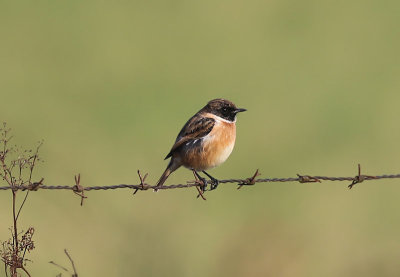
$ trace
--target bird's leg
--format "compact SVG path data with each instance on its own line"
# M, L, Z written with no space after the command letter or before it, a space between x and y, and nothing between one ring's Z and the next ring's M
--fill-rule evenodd
M202 172L210 178L212 182L210 188L210 190L213 190L217 188L219 184L219 180L215 178L209 174L205 171L203 170Z
M195 173L195 177L196 177L204 184L201 187L202 192L205 192L207 187L207 180L199 175L197 171L193 170L194 175Z

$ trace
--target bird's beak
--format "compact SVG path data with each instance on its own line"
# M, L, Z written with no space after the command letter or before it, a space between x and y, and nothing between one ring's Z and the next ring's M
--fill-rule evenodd
M241 112L248 111L245 109L241 108L237 108L235 111L236 114Z

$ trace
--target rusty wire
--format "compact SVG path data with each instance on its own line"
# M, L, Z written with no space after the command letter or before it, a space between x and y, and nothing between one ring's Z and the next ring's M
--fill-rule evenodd
M259 175L258 170L256 172L252 177L244 179L227 179L219 180L219 184L230 183L235 183L240 187L254 185L258 183L295 182L308 183L326 181L348 181L352 183L348 187L350 190L355 184L370 180L389 179L400 178L400 174L382 175L378 175L374 176L370 175L362 175L359 165L359 173L354 177L339 177L319 176L301 175L297 174L297 177L279 178L255 178ZM144 183L144 179L138 170L138 172L140 179L140 184L135 185L131 184L108 185L104 186L83 186L79 184L80 178L75 178L76 183L74 186L62 185L45 185L41 183L33 183L32 185L24 186L16 186L12 187L8 186L4 186L0 187L0 190L8 190L13 189L14 191L19 190L25 191L28 190L37 190L41 189L48 190L71 190L78 194L84 191L101 190L111 190L127 188L132 189L136 192L140 190L151 190L156 188L162 190L195 187L201 185L198 181L191 181L185 184L175 184L166 186L158 187ZM210 184L211 180L206 182Z

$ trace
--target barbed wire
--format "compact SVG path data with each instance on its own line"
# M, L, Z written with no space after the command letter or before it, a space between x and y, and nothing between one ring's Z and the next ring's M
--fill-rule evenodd
M140 179L140 183L136 185L130 184L109 185L103 186L87 186L83 187L80 183L80 175L75 176L75 186L61 185L44 185L42 180L30 185L12 186L4 186L0 187L0 190L10 190L35 191L40 189L47 190L71 190L77 193L82 193L85 191L90 191L123 189L126 188L135 190L135 193L140 190L148 190L154 189L163 190L183 188L197 187L206 185L200 180L190 181L185 184L176 184L159 187L145 183L147 173L143 178L139 170L138 173ZM358 174L353 177L335 177L312 175L314 176L297 174L297 177L279 178L255 178L260 175L258 169L252 177L244 179L228 179L218 180L219 184L230 183L238 183L238 189L244 186L250 186L259 183L291 182L310 183L325 181L351 181L351 184L347 187L351 189L355 184L370 180L389 179L400 178L400 174L380 175L361 175L361 166L358 164ZM206 184L211 184L212 180L208 180Z

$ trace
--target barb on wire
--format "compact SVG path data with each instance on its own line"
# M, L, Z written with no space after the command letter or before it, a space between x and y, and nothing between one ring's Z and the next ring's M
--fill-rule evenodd
M74 176L75 184L72 188L73 192L81 198L81 204L80 204L82 207L84 199L87 198L84 194L85 189L84 188L80 183L80 174Z
M355 184L363 182L366 178L371 179L376 179L376 176L365 175L361 175L361 167L359 163L358 166L358 175L354 177L351 184L349 185L348 186L349 189L353 189L352 188Z
M256 179L254 179L262 174L260 172L259 174L259 169L257 169L255 173L252 177L246 179L245 182L239 183L237 188L238 190L242 188L242 186L247 185L254 185L256 181Z
M32 191L37 191L39 188L39 186L43 185L44 178L41 178L41 180L28 185L29 187L29 189L27 190Z
M146 177L147 179L148 173L146 173L143 177L141 174L140 170L137 171L140 181L140 185L139 183L140 188L136 188L133 194L135 195L136 194L138 190L147 190L149 187L150 186L146 183L145 182Z

